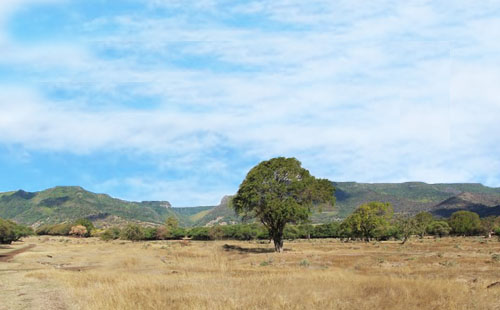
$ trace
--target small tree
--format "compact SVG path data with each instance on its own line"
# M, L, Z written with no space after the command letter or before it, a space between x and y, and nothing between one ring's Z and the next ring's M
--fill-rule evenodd
M370 202L360 206L348 217L344 221L341 226L342 231L350 237L361 238L368 242L373 238L381 237L389 227L393 214L392 206L388 203L376 202Z
M433 221L433 217L431 213L427 212L421 212L417 214L416 214L414 220L415 218L415 233L419 235L421 239L422 238L424 237L427 231L429 224Z
M166 220L165 222L165 226L167 229L174 230L178 228L179 227L179 223L178 219L173 216L169 216Z
M498 218L494 216L491 216L481 219L481 227L483 232L487 238L491 238L493 233L495 232L495 230L499 225L499 220L500 218Z
M478 214L473 212L467 211L457 211L452 214L449 220L449 224L451 228L453 233L459 235L473 235L477 233L481 230L481 222Z
M237 213L242 214L247 217L255 217L266 227L274 243L276 252L283 252L283 232L286 224L301 222L307 220L312 211L312 208L318 206L322 203L334 203L334 187L330 181L323 179L317 179L310 175L309 171L301 167L301 163L295 158L278 157L262 162L250 170L245 179L241 184L237 194L233 200L233 206Z
M410 238L411 236L417 232L420 232L417 220L414 218L406 217L402 217L397 220L396 225L399 234L402 239L402 243L400 244L405 244Z

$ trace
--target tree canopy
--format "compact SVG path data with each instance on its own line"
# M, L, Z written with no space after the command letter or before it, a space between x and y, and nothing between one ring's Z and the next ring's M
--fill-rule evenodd
M277 252L283 252L283 231L287 223L295 223L307 220L313 207L318 207L325 203L334 204L334 188L331 182L325 179L317 179L310 174L308 170L301 167L301 163L295 158L278 157L262 162L250 170L240 186L237 194L233 200L233 206L237 213L256 218L268 229L270 238L272 238Z
M478 233L481 229L481 221L479 215L476 213L468 211L457 211L452 214L449 220L449 224L454 234L461 235L472 235Z
M342 223L341 228L345 233L347 235L358 238L362 238L366 241L370 241L371 238L375 238L383 234L389 227L393 214L393 208L389 203L375 202L370 202L360 206Z

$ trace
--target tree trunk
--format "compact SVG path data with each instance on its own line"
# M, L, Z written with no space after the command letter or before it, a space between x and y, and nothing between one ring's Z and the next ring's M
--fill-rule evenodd
M409 238L406 236L405 236L402 241L401 244L404 245Z
M283 241L282 236L275 236L273 239L275 249L275 253L276 252L282 253L283 251Z

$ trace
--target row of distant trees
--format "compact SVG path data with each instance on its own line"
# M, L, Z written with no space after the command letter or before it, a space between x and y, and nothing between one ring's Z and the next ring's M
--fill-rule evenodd
M412 236L421 238L427 235L439 237L450 235L464 236L481 235L489 237L496 232L500 237L500 217L489 217L481 219L476 213L465 211L457 211L448 219L437 219L427 212L423 212L411 217L407 216L395 215L390 204L378 202L371 202L360 206L356 211L343 221L314 225L310 224L288 225L283 229L283 240L301 239L332 238L341 238L346 241L351 240L400 240L404 243ZM164 225L157 227L145 227L138 224L129 224L124 227L112 227L102 231L95 231L91 223L86 223L81 220L71 224L62 224L42 226L35 232L39 234L60 235L70 235L80 225L88 227L89 234L80 236L90 236L90 232L104 240L111 240L120 239L136 241L143 240L164 240L189 238L193 240L220 240L224 239L245 240L267 240L271 239L269 232L264 225L257 223L186 228L180 227L176 218L169 216Z
M496 233L500 238L500 217L492 217L480 218L476 213L467 211L458 211L452 214L449 219L437 219L427 212L423 212L411 217L407 216L395 215L390 204L378 202L372 202L362 205L342 222L336 222L314 225L310 224L288 225L284 228L283 235L284 240L328 238L341 238L346 241L351 240L400 240L404 243L413 236L422 238L427 235L439 237L450 235L465 236L482 235L489 237ZM194 240L220 240L224 239L243 240L267 240L271 239L268 231L264 225L257 223L186 228L180 227L178 221L175 217L169 217L162 226L154 227L147 227L132 223L122 227L112 227L105 230L97 230L89 219L80 219L74 222L40 226L35 232L29 227L17 224L11 221L0 219L0 243L10 243L28 235L50 235L86 237L97 236L104 240L122 239L135 241L146 240L171 240L187 238Z

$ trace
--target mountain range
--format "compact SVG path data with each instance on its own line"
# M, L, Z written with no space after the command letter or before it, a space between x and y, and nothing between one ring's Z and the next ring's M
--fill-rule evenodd
M149 225L157 225L163 223L168 216L175 216L183 226L200 226L241 222L241 218L230 208L231 196L225 196L217 206L207 206L175 208L167 201L150 201L134 202L117 199L105 194L96 194L76 186L59 186L38 192L27 192L22 190L0 193L0 217L36 227L46 223L57 223L74 220L83 217L88 218L98 226L120 225L131 221ZM475 183L429 184L421 182L387 183L333 182L336 189L335 195L336 203L334 208L328 208L313 213L311 219L313 223L322 223L344 218L354 211L357 206L370 201L391 202L396 213L413 214L423 211L427 211L438 217L449 217L454 211L467 210L475 212L481 216L500 215L500 188L494 188Z

